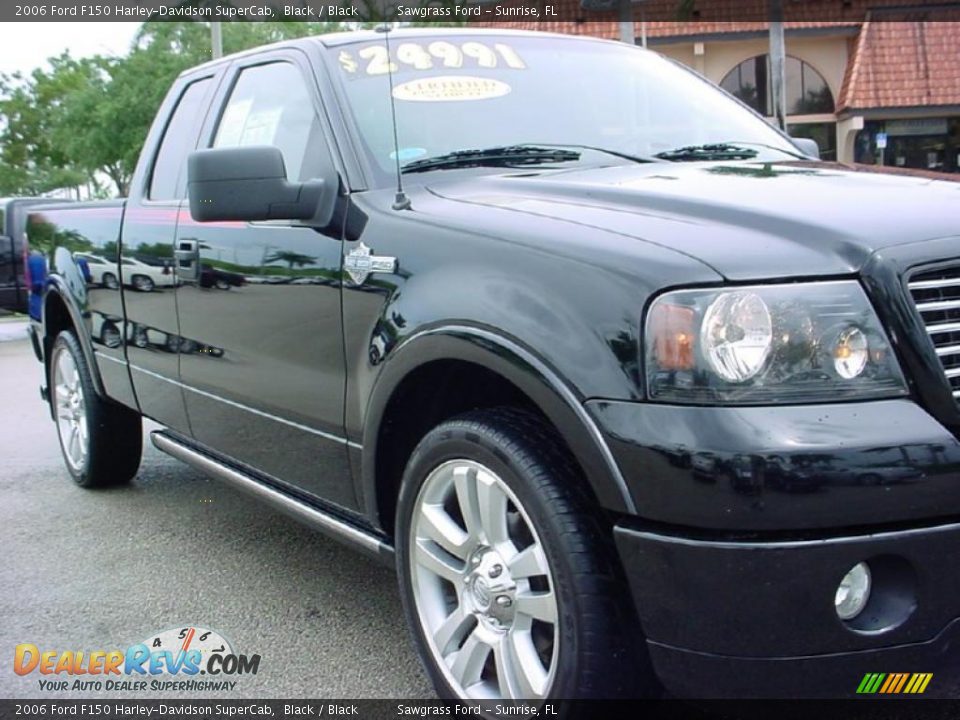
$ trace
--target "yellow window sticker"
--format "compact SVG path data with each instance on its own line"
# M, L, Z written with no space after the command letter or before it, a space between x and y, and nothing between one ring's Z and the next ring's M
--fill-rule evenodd
M345 50L342 50L338 56L338 60L343 71L351 74L356 72L359 66L357 62L352 55L352 54Z
M393 93L395 99L403 101L426 102L447 102L483 100L501 97L511 92L511 85L495 79L470 76L437 76L439 77L420 78L395 86Z
M443 68L464 68L524 70L528 66L512 46L502 43L487 44L475 41L469 41L458 44L444 40L424 44L413 42L403 42L389 55L384 45L366 45L355 52L341 50L336 58L343 72L349 76L365 75L375 76L412 70L421 71Z

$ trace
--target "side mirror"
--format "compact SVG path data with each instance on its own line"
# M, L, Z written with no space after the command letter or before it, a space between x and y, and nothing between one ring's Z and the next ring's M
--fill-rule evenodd
M223 221L303 220L324 228L331 221L337 192L336 175L332 172L328 178L297 182L288 182L282 152L274 146L247 146L194 151L188 158L188 197L191 217L197 222Z
M792 141L797 148L806 155L815 158L820 158L820 150L818 144L815 140L807 138L795 138L791 137Z

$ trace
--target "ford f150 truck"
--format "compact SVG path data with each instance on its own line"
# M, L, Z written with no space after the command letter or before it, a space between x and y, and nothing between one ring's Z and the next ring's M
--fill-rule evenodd
M960 636L960 184L823 162L712 84L653 53L616 43L536 33L407 30L320 36L254 50L190 69L174 83L145 142L128 199L37 210L29 219L29 240L48 260L41 321L32 331L67 468L78 485L96 487L131 481L140 463L142 415L162 424L151 440L160 449L396 566L404 609L418 651L439 694L449 698L566 698L668 692L685 696L793 696L854 694L865 672L938 668ZM134 284L129 259L174 268L170 283ZM82 256L107 259L117 282L82 267Z

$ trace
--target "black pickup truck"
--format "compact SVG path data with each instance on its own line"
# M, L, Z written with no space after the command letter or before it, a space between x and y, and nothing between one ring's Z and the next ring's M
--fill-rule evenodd
M536 33L408 30L320 36L258 49L187 70L173 85L146 140L128 199L38 209L28 220L31 246L48 259L42 317L32 334L69 473L83 488L129 482L141 461L141 415L160 422L156 447L396 566L413 639L439 694L452 698L558 698L669 693L687 696L805 696L854 694L867 671L934 671L960 639L960 184L823 162L715 86L654 53L615 43Z

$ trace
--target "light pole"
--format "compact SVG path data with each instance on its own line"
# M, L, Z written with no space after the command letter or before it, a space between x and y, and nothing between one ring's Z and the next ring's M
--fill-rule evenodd
M213 21L211 24L211 46L212 58L215 59L221 58L223 54L222 45L221 23L218 21Z
M786 131L786 107L785 64L786 60L782 0L770 0L770 60L773 115L777 125L780 129Z

